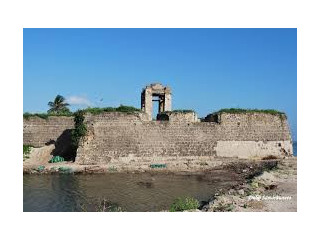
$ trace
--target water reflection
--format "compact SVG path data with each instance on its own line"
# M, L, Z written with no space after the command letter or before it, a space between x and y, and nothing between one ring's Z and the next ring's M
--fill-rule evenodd
M124 174L120 173L89 175L24 175L24 211L81 211L80 205L89 203L98 199L105 199L116 204L126 211L160 211L168 208L175 198L183 196L191 196L196 198L200 201L208 200L217 189L224 188L234 184L240 181L237 176L226 172L217 172L210 175L184 175L162 174L151 174L147 173L141 174Z

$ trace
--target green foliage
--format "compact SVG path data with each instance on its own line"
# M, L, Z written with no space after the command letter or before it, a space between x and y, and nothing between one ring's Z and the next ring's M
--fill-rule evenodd
M62 157L58 156L56 156L52 157L49 161L49 163L51 163L62 162L66 160Z
M52 113L29 113L27 112L23 114L23 118L27 120L31 118L29 117L38 117L46 120L51 116L73 116L73 113L72 112L68 112Z
M150 168L166 168L166 164L152 164L151 163Z
M185 197L187 198L179 198L174 201L171 205L169 210L170 212L174 212L188 210L196 209L200 206L198 200L194 199L196 198L189 197Z
M48 111L49 115L50 113L57 114L66 114L70 113L70 111L67 106L69 106L69 104L65 102L65 98L63 96L59 95L57 95L54 100L53 102L48 102L48 106L51 108Z
M29 154L30 154L32 147L31 145L23 145L23 158L24 160L28 158L29 158Z
M82 110L78 110L80 111L75 112L74 117L75 128L72 131L72 137L71 135L72 145L76 148L78 148L80 139L86 135L87 131L86 125L84 123L85 115L84 117L85 112Z
M99 108L87 108L83 110L84 112L94 114L94 115L103 113L104 112L125 112L127 113L140 112L141 110L131 106L127 106L121 105L119 107L115 108L111 107Z
M27 155L30 154L32 146L30 145L23 145L23 155Z
M100 114L106 112L123 112L128 113L141 112L141 110L136 108L132 106L128 106L120 105L119 107L113 108L115 107L95 108L87 108L82 110L76 111L78 112L73 113L68 109L61 109L58 111L50 111L50 110L46 113L29 113L27 112L23 114L23 118L28 120L31 117L35 117L35 116L46 120L51 116L75 116L77 115L79 111L81 111L85 114L86 113L90 113L95 115Z
M277 110L271 109L251 109L233 108L224 108L226 109L221 109L213 114L220 113L263 113L275 115L278 115L286 117L285 113L281 112Z

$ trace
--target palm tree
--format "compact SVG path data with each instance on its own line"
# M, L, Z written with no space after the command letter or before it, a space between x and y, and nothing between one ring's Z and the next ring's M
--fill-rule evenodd
M69 106L69 104L65 102L65 98L63 96L59 95L57 95L54 100L53 102L48 102L48 106L51 108L46 112L51 113L59 114L62 113L70 113L70 111L67 106Z

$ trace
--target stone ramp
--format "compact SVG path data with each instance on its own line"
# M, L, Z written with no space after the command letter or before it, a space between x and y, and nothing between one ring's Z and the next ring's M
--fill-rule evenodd
M43 165L47 164L49 160L54 156L52 155L51 154L54 149L55 149L55 145L53 144L50 145L37 148L32 148L28 158L24 161L24 165Z

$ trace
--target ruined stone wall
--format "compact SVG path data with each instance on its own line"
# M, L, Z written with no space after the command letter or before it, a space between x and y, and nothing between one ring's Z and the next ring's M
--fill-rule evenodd
M51 116L46 119L41 118L36 116L31 117L23 119L23 145L31 145L35 147L41 147L50 142L55 141L60 137L63 136L67 130L70 134L70 130L74 128L74 124L73 117L57 116Z
M198 122L199 120L196 113L194 112L172 112L168 111L170 112L159 113L157 116L157 120L163 121L178 122Z
M292 155L292 148L291 137L287 121L285 118L275 115L258 113L242 114L220 114L218 122L163 121L148 121L148 117L146 113L137 113L133 114L121 113L105 113L98 115L87 115L85 121L88 127L88 135L83 141L78 149L76 161L81 164L95 164L108 163L112 161L116 163L129 164L133 161L137 161L162 162L166 163L180 159L198 159L203 158L213 160L217 157L261 158L270 155L281 157Z

